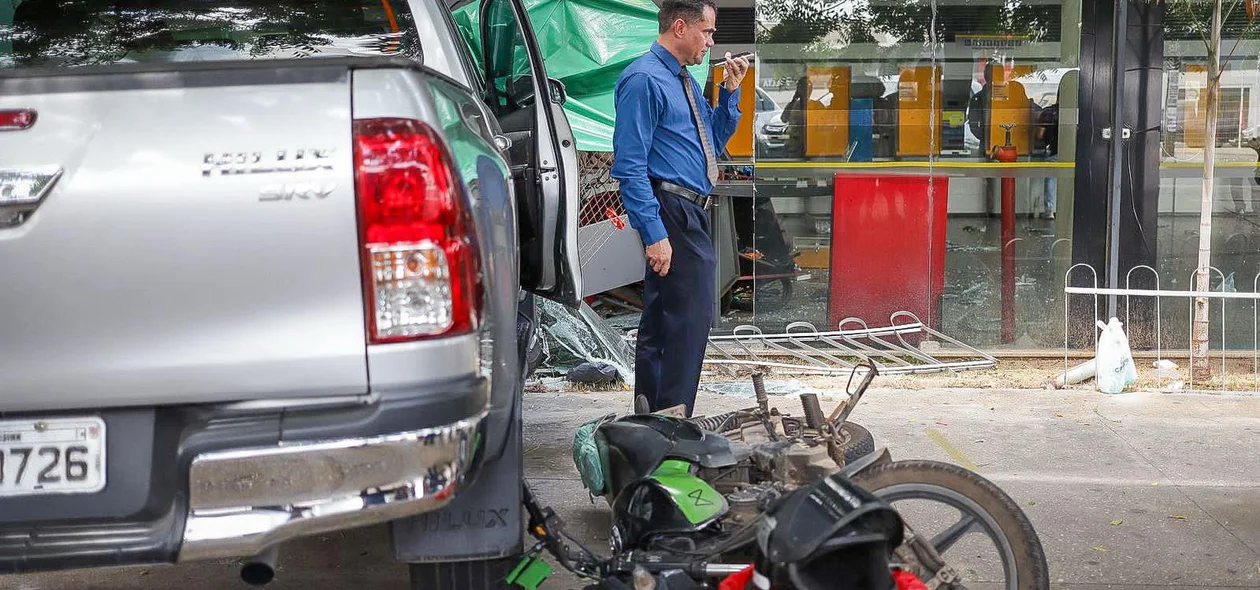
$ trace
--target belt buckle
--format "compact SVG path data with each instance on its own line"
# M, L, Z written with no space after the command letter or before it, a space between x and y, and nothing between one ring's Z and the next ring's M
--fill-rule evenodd
M713 203L713 199L712 195L706 195L701 198L700 206L705 210L708 211Z

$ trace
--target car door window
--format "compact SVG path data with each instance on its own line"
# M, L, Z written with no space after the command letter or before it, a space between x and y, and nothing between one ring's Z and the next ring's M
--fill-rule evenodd
M479 47L479 42L473 30L476 26L474 3L467 8L460 9L460 16L466 17L464 21L458 21L455 13L448 10L441 10L441 16L446 26L456 47L462 69L469 78L472 89L479 95L485 91L485 82L481 52L474 47ZM461 22L467 23L470 19L473 23L466 27L461 27Z
M487 101L496 116L503 117L534 105L534 83L529 60L528 47L510 0L490 0L486 7L486 38L484 42L485 62L487 70Z
M757 97L757 104L756 108L757 112L767 112L775 110L776 105L766 92L758 88Z
M576 148L571 128L564 113L561 86L549 82L527 11L519 0L482 0L477 27L486 75L485 101L510 145L507 155L517 196L522 288L576 306L581 289L579 259L577 251L578 185Z

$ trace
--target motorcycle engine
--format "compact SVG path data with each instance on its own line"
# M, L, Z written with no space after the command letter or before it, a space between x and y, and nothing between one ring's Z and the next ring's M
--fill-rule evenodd
M750 524L756 521L760 513L784 493L776 486L772 484L760 484L747 487L733 492L727 495L729 510L725 518L733 525L740 526Z

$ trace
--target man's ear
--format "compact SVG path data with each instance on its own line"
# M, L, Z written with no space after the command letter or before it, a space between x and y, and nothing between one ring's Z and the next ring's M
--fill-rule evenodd
M671 30L677 38L682 38L685 34L687 26L687 22L684 19L680 18L674 21L671 27Z

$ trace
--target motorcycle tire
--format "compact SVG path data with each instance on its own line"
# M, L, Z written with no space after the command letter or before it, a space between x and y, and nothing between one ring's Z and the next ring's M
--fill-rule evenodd
M842 448L846 464L851 463L875 451L875 442L873 436L866 428L851 422L846 422L841 425L840 430L844 442Z
M1013 499L990 481L971 471L956 465L929 460L904 460L875 465L853 476L851 481L890 503L902 499L914 499L938 501L960 509L958 495L971 505L965 508L979 520L976 524L1003 537L1010 552L1002 556L1007 579L1007 587L1011 590L1048 590L1050 586L1048 567L1043 546L1030 520ZM1001 553L1001 544L994 540ZM1015 576L1010 576L1012 564Z

